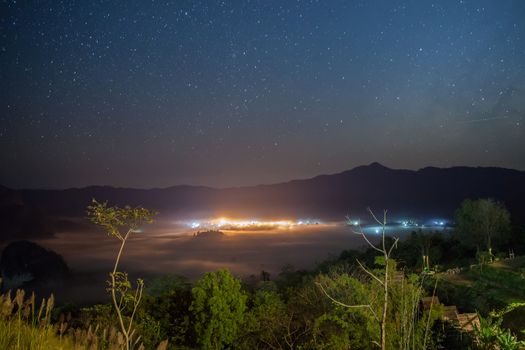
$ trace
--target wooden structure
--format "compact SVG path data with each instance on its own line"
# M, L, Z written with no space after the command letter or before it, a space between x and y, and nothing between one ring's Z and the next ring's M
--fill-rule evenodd
M455 305L450 305L448 306L443 306L443 312L442 321L449 324L453 327L462 332L471 333L474 331L476 326L479 327L480 323L477 313L459 313ZM421 299L421 305L423 310L427 310L440 304L439 298L436 296L432 297L425 297Z

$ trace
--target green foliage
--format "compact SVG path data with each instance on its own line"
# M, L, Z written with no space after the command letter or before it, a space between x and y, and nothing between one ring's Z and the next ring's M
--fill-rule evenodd
M104 228L108 234L123 240L125 235L122 231L136 231L145 223L151 223L155 214L157 213L139 206L134 208L127 206L122 208L116 207L110 207L107 202L99 202L93 199L91 205L87 207L87 212L90 219L93 223Z
M480 325L475 327L476 342L479 349L493 349L497 341L497 337L500 332L499 325L493 323L491 319L486 319L479 315Z
M518 341L516 336L515 336L508 330L501 332L497 337L497 345L498 343L500 349L505 350L516 350L523 349L525 346L525 341Z
M418 349L421 347L427 349L434 349L439 347L442 335L434 326L437 321L441 319L443 312L443 306L439 304L433 304L431 310L420 310L420 301L424 294L424 282L425 276L421 277L413 274L403 278L402 280L391 283L389 292L391 300L389 304L390 315L388 324L389 344L388 348L399 349Z
M429 256L431 265L466 263L457 256L474 257L475 250L458 244L461 235L449 235L442 232L430 234L415 232L403 242L397 242L385 236L385 248L394 253L378 255L378 250L371 247L364 252L356 251L343 252L338 260L325 262L315 271L296 271L290 266L285 266L275 282L266 277L253 277L250 284L243 285L226 270L208 273L192 286L185 278L172 275L164 276L150 282L148 288L139 279L136 289L128 279L128 274L117 269L128 236L139 231L141 225L151 221L154 213L143 208L119 208L94 201L88 210L92 221L122 243L108 282L113 304L97 305L83 309L72 318L52 325L48 316L43 317L46 323L41 324L40 317L33 318L24 316L30 307L11 307L9 317L0 316L0 348L31 349L57 348L68 349L123 349L143 344L148 350L166 338L177 348L225 349L371 349L380 345L382 334L387 334L384 349L434 349L440 346L442 332L436 321L442 316L442 304L434 305L431 311L419 309L419 302L424 293L424 283L432 290L435 280L425 281L429 275L416 276L409 273L422 270L422 255ZM439 299L462 309L476 309L486 316L492 308L501 308L511 303L509 307L481 322L477 347L484 349L517 349L522 345L519 331L523 329L523 305L515 302L525 301L524 259L495 262L454 275L446 275L438 287ZM475 201L466 201L465 222L477 223L479 233L485 226L490 228L490 239L498 237L505 225L488 224L480 218L474 220ZM487 242L486 232L476 237L477 241L472 247ZM388 291L385 297L384 283L388 271ZM460 230L472 230L475 226L462 225ZM486 217L506 220L504 214ZM7 304L0 299L0 315ZM488 201L503 210L499 204ZM387 313L382 314L385 303ZM491 260L485 255L484 262ZM390 250L395 244L398 249Z
M490 316L499 320L502 328L506 328L515 332L518 339L525 340L525 302L512 302L502 309L496 312L491 312Z
M36 327L29 325L26 323L19 323L15 321L9 321L4 319L0 319L0 349L14 349L12 350L24 349L45 350L50 349L72 349L74 348L69 339L61 339L56 334L54 327Z
M193 301L189 309L193 312L195 319L194 325L200 346L204 349L221 349L234 343L244 320L244 314L246 307L247 296L241 291L241 285L240 281L233 277L228 270L222 269L217 271L205 274L195 285L196 286L192 289Z
M83 329L71 327L73 323L79 324L79 320L74 321L69 317L61 316L56 324L50 323L54 304L54 298L43 299L39 305L36 301L34 294L26 300L24 290L18 290L14 298L8 293L0 296L0 349L48 350L46 349L79 350L87 349L94 350L120 350L124 345L124 338L122 334L111 327L100 327L98 321L95 327L87 326ZM106 318L111 308L93 307L93 317L100 321Z
M175 344L185 344L189 346L195 345L194 336L191 326L191 314L189 308L192 300L191 287L190 283L183 277L174 275L165 275L153 280L149 284L140 308L137 320L139 324L138 326L144 329L141 334L150 334L154 338L151 343L155 344L160 339L169 339L169 342ZM149 327L143 326L144 320L152 320L156 322L156 326L148 322Z
M285 289L296 287L302 284L312 273L304 270L295 270L291 264L285 264L282 269L278 276L277 284L280 290L287 290Z
M398 242L398 249L393 251L393 258L397 261L399 266L414 272L421 272L423 269L423 255L428 256L429 263L431 271L437 269L441 270L445 270L453 267L469 265L476 250L461 245L455 236L451 235L447 232L438 232L426 233L421 231L413 231L407 238L402 241Z
M144 282L141 278L137 279L137 290L133 290L132 285L128 278L128 274L124 272L118 272L118 271L113 274L114 276L114 285L112 281L107 281L109 287L107 288L108 292L115 292L119 301L120 309L124 312L132 312L134 307L140 303L140 294L144 286Z
M363 307L354 307L350 308L332 302L322 293L317 293L319 300L315 302L321 306L320 313L316 318L314 323L312 344L313 348L326 349L340 349L344 348L361 349L368 349L372 346L372 342L378 342L380 334L379 325L376 321L375 317L381 309L381 295L374 282L366 283L358 273L353 277L345 273L333 272L329 275L318 275L314 282L323 287L324 291L334 299L346 305L366 305L370 304L371 308Z
M474 267L465 271L458 275L447 276L445 275L438 287L438 294L441 300L451 305L457 305L459 308L467 310L478 310L482 315L486 315L492 310L504 308L511 303L520 302L525 302L525 278L521 277L520 269L525 263L525 259L521 258L517 258L513 260L495 262L482 268Z
M0 295L0 349L45 349L60 348L69 349L73 348L72 342L57 335L56 330L50 323L51 312L54 305L54 298L45 299L38 305L33 294L30 298L26 300L24 290L18 290L12 299L10 293Z
M148 286L146 289L146 294L153 297L162 297L175 291L190 290L190 284L187 278L183 276L172 274L167 274L158 277L148 282Z
M245 318L242 330L236 343L239 348L244 349L275 348L280 349L286 347L286 337L287 327L290 317L286 303L282 299L278 292L274 290L266 290L267 284L264 284L263 288L257 291L254 297L252 308L245 314Z
M71 326L75 326L78 330L85 330L90 328L95 328L102 331L97 333L105 333L103 332L115 333L119 321L114 311L114 306L111 304L97 304L90 307L82 308L79 314L71 322ZM140 343L147 349L154 348L163 340L167 338L161 331L160 326L160 322L149 314L138 311L134 325L135 332L140 335ZM124 347L124 338L121 333L122 345ZM103 343L99 345L101 349L105 347Z
M463 201L460 207L455 214L456 228L455 232L462 244L472 247L486 247L487 251L492 252L493 245L503 243L510 228L510 215L503 205L490 199L486 199L472 200L468 199Z
M379 342L380 330L376 316L383 306L382 290L378 288L379 284L363 272L355 268L344 268L340 264L328 269L327 273L306 279L299 285L287 289L285 297L275 290L259 289L254 296L251 307L246 315L240 339L236 341L236 348L243 349L293 348L298 349L371 349ZM418 308L422 290L418 277L410 276L401 283L391 283L389 303L389 316L387 320L388 341L387 348L398 349L419 349L426 341L426 348L431 349L436 348L439 342L439 335L433 326L442 313L442 307L436 304L431 312L421 312ZM394 266L393 261L389 262L390 267ZM357 306L348 308L343 305Z
M502 317L496 317L494 320L492 317L484 318L479 314L480 325L475 325L475 342L478 349L483 350L501 349L508 350L514 350L523 349L525 346L525 341L519 341L516 336L507 329L502 329L501 325L502 321Z

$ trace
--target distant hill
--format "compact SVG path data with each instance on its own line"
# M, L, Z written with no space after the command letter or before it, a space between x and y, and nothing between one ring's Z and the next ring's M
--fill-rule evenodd
M41 238L51 236L52 233L45 215L40 209L38 205L34 205L28 204L21 193L4 187L0 186L0 243L4 240L27 238L31 237L33 238L37 237Z
M0 192L0 203L4 203L4 192L13 197L31 207L52 216L85 216L85 209L92 199L107 200L112 204L123 205L141 205L158 211L163 215L182 217L190 213L195 217L197 212L203 215L216 215L271 217L310 217L322 219L342 219L346 213L363 217L365 208L370 207L380 210L388 208L392 218L406 216L414 218L425 217L450 217L464 198L492 198L504 202L515 219L524 222L525 216L525 172L495 167L462 167L440 168L428 167L416 171L391 169L376 163L335 174L318 176L314 178L270 185L220 189L192 186L177 186L161 189L136 189L96 186L77 189L55 190L20 190L14 191L3 188Z
M55 252L48 250L32 242L22 240L13 242L6 246L2 251L0 257L0 274L3 284L0 291L5 292L10 289L23 288L29 291L34 290L48 289L50 285L61 282L67 278L70 272L63 258Z

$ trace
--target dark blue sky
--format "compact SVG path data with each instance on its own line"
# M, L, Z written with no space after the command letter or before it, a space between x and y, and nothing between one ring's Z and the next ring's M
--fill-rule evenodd
M3 1L0 6L0 90L0 184L12 187L65 187L98 184L140 187L166 186L183 183L222 186L268 183L340 171L375 160L394 168L418 168L426 166L479 165L525 169L525 1L266 1L166 1L40 1L30 5L26 2Z

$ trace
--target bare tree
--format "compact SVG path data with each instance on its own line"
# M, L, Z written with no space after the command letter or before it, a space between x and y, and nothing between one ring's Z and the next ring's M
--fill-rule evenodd
M386 232L387 214L387 210L383 210L383 221L379 220L370 208L366 209L377 224L381 225L381 239L378 245L372 243L365 234L358 221L357 225L358 230L351 229L353 233L361 236L365 241L369 247L380 253L384 260L384 272L382 276L378 275L368 268L360 261L356 259L357 263L364 272L374 280L378 282L382 288L383 300L382 306L380 310L380 316L375 312L371 304L353 305L347 305L335 299L327 293L323 286L318 283L318 285L326 296L335 303L346 308L361 308L368 309L380 326L380 343L375 342L382 350L386 350L386 337L387 339L386 329L388 313L389 289L389 281L390 259L393 249L397 246L398 238L395 238L391 246L387 248L387 243L385 238ZM347 223L351 226L355 226L353 221L347 216Z

